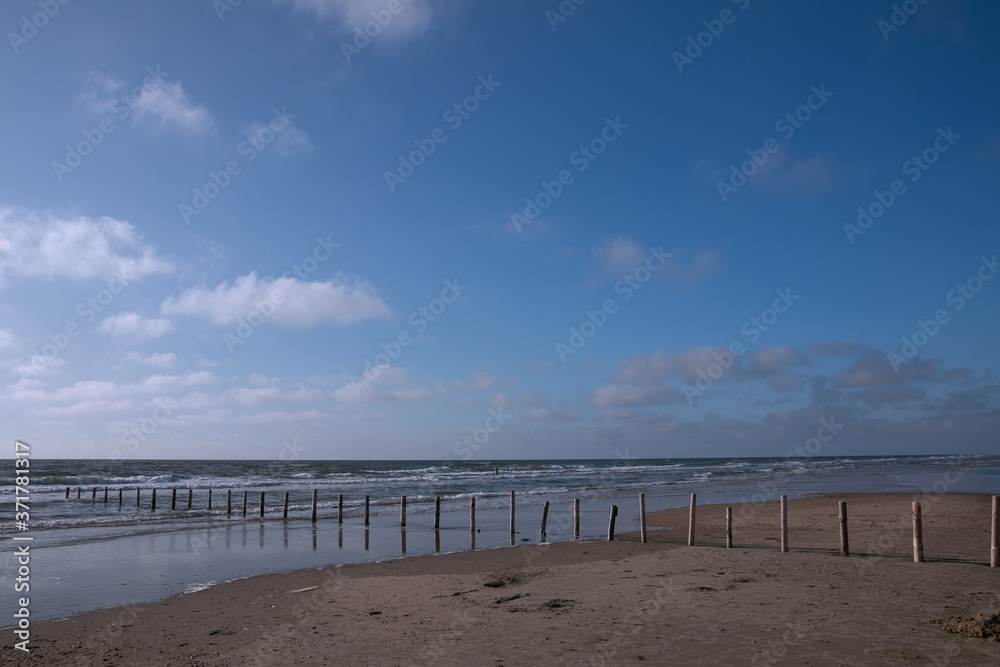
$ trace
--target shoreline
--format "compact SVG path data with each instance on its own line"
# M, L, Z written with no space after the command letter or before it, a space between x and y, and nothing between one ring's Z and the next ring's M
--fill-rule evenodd
M636 532L617 536L615 541L570 541L406 557L379 562L261 575L219 584L198 592L32 624L31 654L9 650L2 664L79 664L78 659L133 665L172 664L324 664L375 664L480 664L485 653L507 665L543 661L574 664L601 657L623 665L668 655L661 644L665 631L672 639L670 653L705 657L704 633L727 616L721 639L735 663L808 664L788 659L794 654L807 658L822 648L832 660L837 648L818 639L832 632L849 651L863 649L869 632L857 624L855 607L865 608L868 620L885 627L877 636L884 652L874 661L899 660L922 641L929 648L918 654L926 664L933 652L947 656L951 665L975 658L981 664L1000 661L1000 643L956 637L928 624L932 618L1000 611L1000 575L989 563L989 496L974 494L923 495L926 563L913 564L908 518L911 499L922 494L823 494L789 501L790 554L778 551L778 501L734 507L734 549L724 548L724 505L698 506L695 547L686 547L687 507L649 513L650 543L640 544ZM840 557L836 500L848 501L852 557ZM843 595L852 614L803 621L827 606L816 594ZM776 614L766 629L752 611L759 607ZM881 600L910 620L896 622L878 606ZM700 614L708 625L696 632L689 619ZM770 658L755 658L765 645L775 649ZM917 608L928 617L915 626L912 616ZM930 580L911 585L917 572ZM2 645L12 650L11 629ZM789 626L805 623L788 638ZM503 585L484 586L492 578Z

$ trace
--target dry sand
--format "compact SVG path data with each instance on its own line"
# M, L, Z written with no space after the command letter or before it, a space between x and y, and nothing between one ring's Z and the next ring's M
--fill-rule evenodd
M33 625L31 655L12 650L11 631L4 631L2 664L31 665L629 665L634 664L811 665L1000 665L1000 642L946 633L941 627L964 627L960 621L934 625L933 620L1000 613L1000 568L988 568L990 515L987 496L948 495L923 498L926 564L912 563L910 495L845 494L791 501L789 511L791 553L778 551L778 502L735 507L734 549L724 549L723 507L698 507L696 547L686 547L687 508L650 515L651 542L641 545L634 535L613 542L563 543L409 558L391 562L256 577L165 600ZM840 557L836 500L849 501L852 557Z

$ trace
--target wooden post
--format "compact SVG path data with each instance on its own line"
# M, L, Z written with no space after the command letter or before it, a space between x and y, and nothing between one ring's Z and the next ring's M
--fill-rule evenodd
M543 510L541 522L540 535L540 541L544 542L546 539L546 530L547 516L549 508L549 501L545 501L543 506Z
M121 509L123 502L123 488L119 488L119 509Z
M434 529L438 530L440 526L440 504L441 500L440 496L436 496L434 504Z
M65 495L66 499L69 499L70 493L70 487L66 487L66 493Z
M260 508L259 512L260 518L264 518L265 506L265 493L263 490L260 495Z
M840 533L841 553L842 556L847 557L850 555L849 547L848 526L847 504L846 501L839 501L839 508Z
M283 519L287 519L288 517L289 496L289 492L286 491L284 495L284 500Z
M688 546L694 546L695 538L695 527L696 505L696 494L692 493L690 497L689 522L688 539Z
M105 487L104 492L104 504L106 505L108 501L108 487Z
M608 534L607 541L614 541L614 534L615 522L617 514L617 506L612 505L610 509Z
M343 524L343 494L339 494L338 503L338 524Z
M231 496L231 490L227 490L227 516L230 516L232 511Z
M647 543L646 515L645 508L645 502L644 493L640 493L639 496L640 520L640 535L641 543Z
M991 567L1000 567L1000 496L993 496L992 501L991 562Z
M367 526L369 525L369 511L370 497L366 493L365 497L364 510L364 525Z
M733 514L732 507L726 507L726 548L732 548L733 544L732 533Z
M786 554L788 551L788 532L787 509L787 495L780 495L780 524L781 534L780 538L781 552Z
M573 539L575 540L579 539L580 529L580 500L577 498L573 500L574 518L574 534Z
M312 514L311 519L312 523L316 523L317 519L318 492L318 489L314 489L313 493L312 502Z
M213 491L210 487L208 490L208 499L207 508L210 512L212 508L212 499Z
M139 508L140 506L140 489L138 486L136 489L136 507Z
M513 543L515 532L515 493L512 489L510 492L510 535L511 543Z
M470 496L470 532L474 535L476 531L475 501L475 496Z
M912 502L913 522L913 547L914 563L920 563L924 561L922 534L922 525L921 502Z
M152 490L151 511L155 511L156 505L156 489L154 486Z
M176 500L177 492L176 488L172 489L171 511L174 511L176 507Z
M191 510L192 508L193 496L193 489L189 488L187 510Z
M96 502L96 499L97 487L93 487L92 492L92 502Z
M81 497L81 487L78 486L77 495L77 499L80 499Z
M245 489L244 493L242 513L242 517L245 518L247 514L248 496L248 491Z
M406 524L406 496L401 496L400 511L400 526L405 528Z

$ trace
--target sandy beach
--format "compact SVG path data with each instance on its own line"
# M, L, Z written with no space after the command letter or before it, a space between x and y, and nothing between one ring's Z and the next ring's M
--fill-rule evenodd
M614 542L568 542L409 558L380 563L254 577L155 602L32 624L31 654L13 650L12 631L4 631L2 665L392 665L679 664L764 665L1000 665L1000 641L949 634L932 620L1000 613L1000 569L989 568L990 499L984 495L923 496L925 563L912 563L910 494L844 494L793 500L789 506L789 554L778 551L778 502L739 506L734 509L734 549L724 549L724 506L699 506L695 547L687 547L687 507L649 515L650 543L641 544L636 535L622 535ZM848 500L852 557L840 557L836 501Z

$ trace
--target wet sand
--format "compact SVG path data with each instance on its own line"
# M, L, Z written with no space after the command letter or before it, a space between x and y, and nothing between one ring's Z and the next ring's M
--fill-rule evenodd
M1000 642L945 633L932 619L1000 613L1000 568L989 568L990 501L988 496L947 495L923 497L925 563L913 563L909 494L845 494L793 500L789 504L789 554L778 551L778 501L734 507L734 549L724 549L724 506L698 507L695 547L687 547L687 508L650 514L650 543L641 545L635 535L621 536L614 542L568 542L410 558L387 562L255 577L160 601L32 625L31 654L13 650L12 630L4 630L1 665L430 665L643 664L770 665L1000 665ZM848 500L852 557L840 557L836 501Z

